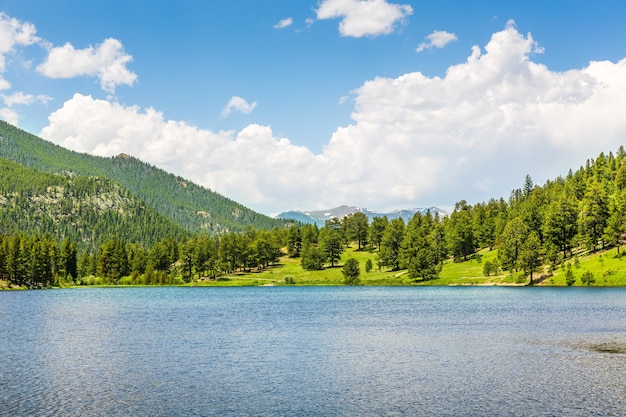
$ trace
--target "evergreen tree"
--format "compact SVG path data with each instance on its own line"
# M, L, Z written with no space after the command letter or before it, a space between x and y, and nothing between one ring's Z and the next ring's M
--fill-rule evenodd
M65 238L63 242L61 247L59 263L60 263L60 270L63 281L67 280L74 281L78 279L77 254L76 246L71 242L69 238Z
M380 249L378 257L378 264L381 266L389 267L393 270L400 270L401 262L400 252L402 243L404 236L405 225L402 218L398 218L392 220L387 226L381 240Z
M365 243L367 239L367 235L369 226L369 221L367 217L364 213L360 212L356 212L344 218L344 220L348 226L348 236L349 240L353 241L357 241L358 249L359 251Z
M418 212L409 223L406 228L402 242L400 254L401 262L408 270L410 278L415 279L420 279L424 281L435 279L438 277L440 267L436 250L432 241L432 235L434 228L434 224L430 215L423 216Z
M325 256L318 246L307 242L303 247L301 259L301 265L303 269L308 270L322 270L325 262L326 261Z
M113 238L106 241L99 247L97 272L99 276L109 279L109 283L116 284L121 277L129 274L128 257L126 251L125 244L121 239Z
M472 218L471 209L465 200L463 200L457 203L448 223L448 228L446 232L449 253L454 257L455 262L466 261L469 256L474 254L476 250L476 243Z
M603 238L607 244L617 247L617 252L619 256L620 246L624 240L624 236L626 233L626 190L618 190L610 201L609 208L609 215L606 226L604 230Z
M522 247L529 234L528 226L524 223L520 217L516 217L507 224L500 238L498 250L498 259L501 266L506 270L513 271L519 268L519 258Z
M324 255L326 262L330 262L332 268L338 261L339 261L344 250L342 243L343 239L340 230L340 222L331 220L326 222L326 225L320 230L319 239L319 245L320 249Z
M344 281L345 285L349 285L353 286L356 285L360 285L360 266L358 261L353 258L349 258L345 263L342 269L342 273L344 277Z
M588 249L595 250L599 240L603 237L604 230L606 226L609 215L608 203L605 191L601 184L594 180L590 180L587 185L584 197L581 203L581 208L579 218L579 224L581 235Z
M544 220L543 229L543 235L547 244L552 245L562 252L563 259L567 258L567 254L572 248L574 238L578 231L578 212L575 201L565 194L562 194L548 206Z
M380 250L381 248L382 237L389 222L386 216L382 217L375 217L373 218L368 230L368 238L370 243L375 246Z
M301 252L302 248L302 237L300 227L297 225L293 225L288 229L287 246L287 253L289 257L294 258L300 257Z
M183 238L180 244L179 252L180 256L182 275L183 281L187 283L191 282L193 279L194 265L196 250L196 241L192 239Z
M128 256L129 268L132 274L136 275L140 275L144 273L147 267L148 259L148 255L146 249L142 246L136 243L126 244L126 247Z
M530 274L530 285L534 285L533 277L533 273L537 267L541 264L541 244L538 235L535 231L531 231L527 238L523 241L519 255L519 264L524 271Z

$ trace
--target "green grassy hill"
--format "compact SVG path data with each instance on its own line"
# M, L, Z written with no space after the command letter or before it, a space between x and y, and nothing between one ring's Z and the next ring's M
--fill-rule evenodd
M442 268L439 279L423 282L414 282L409 278L406 270L393 271L376 269L377 252L359 251L349 247L343 255L340 266L319 271L308 271L301 268L299 258L282 257L278 265L261 272L231 274L220 280L189 284L194 285L227 286L272 285L286 285L285 278L290 276L297 285L343 285L342 264L351 257L359 260L361 271L360 279L363 285L398 286L402 285L433 286L471 286L475 285L492 286L523 286L529 284L529 277L522 274L511 274L505 271L486 277L483 272L484 262L494 261L497 256L497 250L485 250L480 252L478 257L464 262L447 261ZM543 274L545 276L535 285L540 286L566 286L565 275L567 264L571 264L576 280L574 286L586 285L580 280L584 272L590 271L596 279L592 286L626 286L626 257L617 256L616 249L580 256L565 263L551 273L547 266L535 273L535 281ZM370 272L365 272L364 266L368 259L372 260L375 268Z
M0 156L30 168L51 174L69 174L88 177L93 176L109 180L118 184L144 201L146 205L178 226L192 233L203 231L212 232L235 231L244 230L248 225L260 229L269 229L285 225L286 221L276 220L256 212L217 193L124 154L111 158L98 157L71 151L46 141L0 120Z

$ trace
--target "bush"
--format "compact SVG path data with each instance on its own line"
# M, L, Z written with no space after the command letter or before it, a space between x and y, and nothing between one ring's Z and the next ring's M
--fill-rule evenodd
M295 281L293 277L294 276L285 276L284 281L286 285L295 285Z
M360 265L358 261L353 258L349 258L346 262L343 267L342 271L344 278L344 283L347 285L360 285L360 278L359 280L360 272Z
M585 285L593 285L596 281L594 276L592 272L588 271L587 271L582 275L581 280L581 282Z
M365 264L365 272L368 273L373 269L373 264L371 260L372 259L367 259L367 260Z
M173 278L171 284L174 285L183 285L185 284L185 280L183 280L183 278L179 276L177 276Z
M486 261L483 266L483 272L484 276L488 277L494 272L493 267L493 265L491 261Z
M572 265L568 264L567 270L565 274L566 285L569 286L573 286L576 280L576 279L572 271L571 266Z
M130 276L126 276L121 278L120 278L118 282L118 285L131 285L135 282L133 282L133 278Z

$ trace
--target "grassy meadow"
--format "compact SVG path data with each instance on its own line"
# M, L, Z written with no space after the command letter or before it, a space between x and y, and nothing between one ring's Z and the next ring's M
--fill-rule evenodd
M348 258L355 258L360 264L361 273L360 280L363 285L380 285L384 286L403 285L426 285L437 286L460 285L497 285L520 286L529 284L529 276L521 273L515 274L500 270L496 275L485 276L483 272L485 262L496 260L497 250L483 250L474 258L464 262L455 263L450 260L445 262L438 279L424 282L416 281L409 278L406 270L392 271L385 269L378 269L376 263L378 251L358 251L354 248L348 248L343 254L339 266L328 267L320 271L308 271L301 268L299 258L294 259L284 256L277 265L258 272L230 274L216 281L194 282L188 285L230 286L286 285L286 277L292 278L295 285L343 285L342 265ZM595 280L592 286L626 286L626 256L617 256L617 249L609 250L570 258L553 270L545 266L534 273L533 278L535 285L546 286L566 286L566 277L567 265L570 263L576 286L584 285L581 279L584 273L588 271L592 273ZM365 264L369 258L373 264L373 269L369 272L365 272Z

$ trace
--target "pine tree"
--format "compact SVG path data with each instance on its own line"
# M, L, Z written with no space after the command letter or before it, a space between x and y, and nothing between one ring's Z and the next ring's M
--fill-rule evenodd
M356 285L360 285L360 266L358 261L353 258L349 258L345 263L342 269L342 273L344 277L344 281L345 285L349 285L353 286Z
M387 226L381 240L380 249L378 257L378 264L381 266L389 267L393 270L399 270L401 265L400 251L404 235L405 225L402 218L398 218L392 220Z

